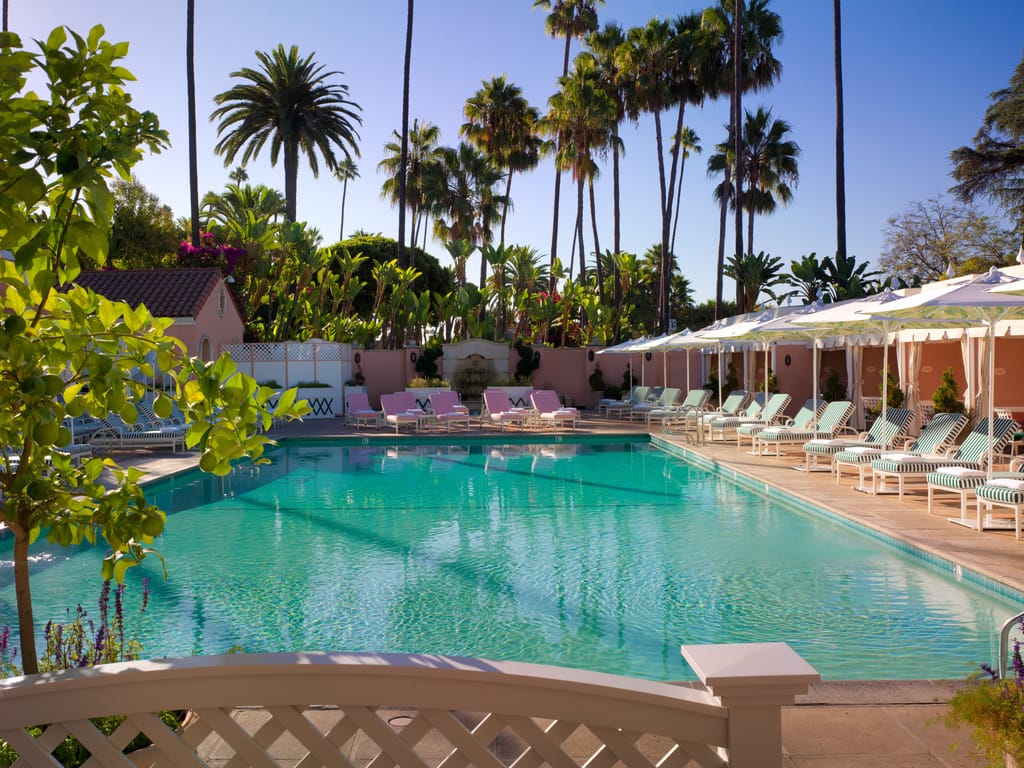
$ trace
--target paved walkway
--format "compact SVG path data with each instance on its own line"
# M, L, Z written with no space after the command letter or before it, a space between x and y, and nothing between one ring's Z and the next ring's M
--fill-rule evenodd
M968 731L951 732L942 723L944 704L957 683L884 681L880 682L828 682L813 687L809 694L783 712L784 767L789 768L972 768L985 763L972 756ZM1024 591L1024 542L1016 542L1011 532L986 532L982 535L947 522L946 517L959 515L959 499L951 494L939 513L928 516L922 487L916 488L901 505L894 496L869 496L853 491L849 485L838 486L828 473L807 474L789 469L802 455L777 460L751 456L728 443L690 445L680 438L665 438L710 460L725 472L736 472L802 498ZM197 455L153 454L118 455L119 459L157 475L174 472L197 463ZM355 432L337 419L309 421L279 428L273 434L278 437L350 436ZM594 434L610 434L643 430L643 424L585 416L578 432ZM396 435L398 441L414 440L416 436Z

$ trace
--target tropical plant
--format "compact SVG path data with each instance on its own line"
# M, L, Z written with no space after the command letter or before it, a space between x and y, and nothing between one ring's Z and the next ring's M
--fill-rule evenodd
M824 263L813 252L801 257L799 261L790 261L790 272L785 279L788 284L796 290L787 295L794 295L801 299L804 304L811 304L825 296L829 278L828 270Z
M737 282L742 299L738 308L741 313L753 312L757 307L759 295L763 292L768 294L773 300L778 301L778 297L772 290L775 286L785 284L785 279L782 274L782 260L760 251L757 255L749 253L740 258L731 255L725 267L725 274Z
M269 140L271 164L276 165L282 154L285 174L286 215L291 222L297 221L297 178L300 152L305 153L314 178L319 175L318 155L322 155L324 165L332 174L338 167L335 148L347 159L359 155L357 125L361 125L360 106L348 99L348 85L327 82L330 77L344 73L329 71L313 62L313 54L301 59L296 45L286 51L282 44L270 52L256 51L260 69L245 68L231 73L231 77L245 81L213 97L217 107L211 115L211 120L219 120L216 153L224 156L225 167L231 164L240 152L243 165L257 156Z
M826 258L822 263L826 276L828 299L833 302L856 298L862 298L875 294L890 284L891 278L881 279L881 272L869 270L870 263L866 262L857 263L855 256L847 257L837 253L835 259Z
M128 569L153 552L152 543L164 528L165 514L146 500L139 469L122 469L111 459L89 459L79 467L57 449L72 439L63 421L87 413L98 417L114 413L130 424L138 418L136 403L149 393L136 374L152 380L158 368L169 386L155 393L153 411L165 418L176 404L190 424L185 445L200 449L200 469L222 475L230 471L232 460L249 457L259 461L267 438L256 432L270 428L273 416L294 417L302 412L294 406L294 390L281 397L273 414L267 404L273 393L237 371L228 356L209 363L188 356L183 343L164 334L172 320L155 318L144 308L111 301L73 284L80 273L79 252L103 266L109 245L102 228L112 212L108 179L115 173L126 181L145 150L158 152L168 141L154 114L136 111L124 89L131 76L120 64L129 46L103 40L104 29L97 25L84 37L59 27L38 44L39 54L23 49L17 35L4 35L0 63L0 154L19 161L0 165L0 188L6 190L0 212L0 248L12 252L14 259L0 259L0 279L7 287L1 299L0 379L9 383L0 389L0 444L13 447L2 458L0 520L12 534L21 657L26 674L39 672L29 574L30 546L41 535L60 546L103 540L109 549L101 568L103 577L121 580ZM104 469L113 481L113 488L98 481Z
M464 113L466 120L460 130L460 134L489 156L498 168L504 171L506 184L501 219L500 244L504 246L507 215L511 205L511 186L513 173L532 169L538 164L543 143L537 132L538 111L528 103L519 87L506 81L503 75L484 82L482 88L465 103Z
M405 203L409 210L411 221L409 247L415 248L421 230L425 249L427 227L421 223L427 210L424 194L424 170L438 159L438 144L440 132L437 126L429 123L420 124L418 120L414 120L408 139L409 148L405 165ZM396 205L400 204L400 182L402 163L401 135L396 131L392 135L394 140L384 145L385 156L378 164L378 169L388 174L381 188L381 198L389 200Z
M1011 660L1012 676L1001 679L997 671L987 664L982 665L981 674L954 694L949 703L946 718L947 727L955 728L963 724L971 726L974 743L989 760L988 765L992 768L1024 764L1024 665L1020 641L1015 639ZM1024 619L1019 627L1024 630Z
M960 399L960 389L954 377L953 368L949 366L941 375L941 384L933 393L931 399L936 413L966 413L965 403Z
M335 172L335 178L342 183L343 187L339 233L339 240L344 240L344 224L346 203L348 182L359 177L358 167L350 157L346 157L339 162Z
M950 156L953 166L952 175L957 183L952 190L962 202L970 202L979 197L989 198L1016 222L1016 230L1024 248L1024 57L1010 79L1009 87L990 93L991 104L985 111L983 123L975 137L972 146L963 146L953 151Z
M744 196L744 207L748 214L747 235L747 248L753 252L753 226L755 214L767 215L774 212L778 203L785 205L792 199L792 189L799 177L797 159L800 153L799 145L785 137L790 133L790 126L786 121L772 118L771 110L760 108L754 113L747 112L743 128L744 160L741 168L747 190Z
M550 11L545 20L545 27L547 34L553 37L564 37L564 48L562 77L567 77L569 70L571 40L583 38L598 28L597 5L604 5L604 0L534 0L533 7ZM554 265L557 258L557 250L560 186L561 173L556 167L553 207L552 239L549 268L554 273Z

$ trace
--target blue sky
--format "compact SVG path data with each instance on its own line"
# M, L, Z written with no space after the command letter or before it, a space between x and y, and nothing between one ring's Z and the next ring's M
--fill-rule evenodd
M885 221L914 202L944 193L950 185L948 154L975 135L992 91L1006 86L1024 48L1024 4L1017 0L845 0L843 12L848 251L862 260L876 260L883 246ZM398 211L380 199L382 147L400 123L405 1L364 2L304 0L284 5L266 0L197 0L196 56L200 193L223 189L229 170L213 152L217 127L208 121L214 95L231 87L230 72L257 65L254 51L293 44L330 70L342 71L352 99L363 107L358 178L349 185L345 234L358 228L395 237ZM420 0L416 6L410 115L441 127L443 144L456 145L464 101L493 75L506 74L542 112L561 72L562 43L544 35L544 12L531 10L532 0ZM771 91L745 96L744 108L768 107L790 123L801 150L799 182L791 205L755 222L754 246L788 262L810 252L828 256L835 251L834 106L832 55L832 3L825 0L773 0L785 33L777 54L783 65L782 79ZM10 29L26 38L41 38L61 23L81 33L101 22L109 39L131 43L127 65L139 79L131 89L137 106L157 112L173 146L136 166L138 179L179 217L188 213L185 63L185 2L10 0ZM705 152L687 162L677 256L700 301L714 296L718 215L704 167L710 148L723 138L729 103L724 100L688 110L686 122L700 135ZM622 166L623 248L640 254L659 239L657 171L652 118L622 128L627 153ZM514 177L507 240L549 252L554 171L550 159L529 175ZM327 244L338 239L342 185L325 172L315 179L304 164L298 185L298 217L319 228ZM708 3L659 0L609 0L599 11L601 22L614 20L627 27L701 8ZM601 246L611 247L611 164L597 186ZM564 177L559 256L568 259L574 215L574 186ZM249 166L250 180L283 190L283 167L271 167L267 153ZM450 263L439 242L427 248L444 263ZM469 278L479 273L471 261Z

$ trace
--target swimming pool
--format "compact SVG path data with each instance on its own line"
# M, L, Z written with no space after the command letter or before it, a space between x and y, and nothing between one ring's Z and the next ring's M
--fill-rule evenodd
M290 442L272 452L270 466L240 469L223 480L191 472L151 484L147 495L173 515L157 546L168 562L168 581L155 560L129 572L129 604L138 599L140 578L148 575L152 596L140 637L148 657L220 653L229 650L368 650L453 654L548 663L668 680L692 677L679 655L680 643L787 641L828 679L885 679L963 677L977 662L994 660L997 626L1020 608L1012 599L955 579L826 515L764 497L643 442L581 443L568 440L545 444L342 445L316 441ZM37 624L62 617L79 602L90 608L99 592L99 552L88 548L71 551L36 546L32 577ZM0 626L15 623L9 540L0 544Z

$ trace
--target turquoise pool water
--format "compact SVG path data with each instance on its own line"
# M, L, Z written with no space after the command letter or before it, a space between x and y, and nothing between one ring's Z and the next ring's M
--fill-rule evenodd
M224 480L191 473L150 485L150 497L173 514L158 546L168 565L166 582L155 559L129 573L129 604L138 600L140 578L148 575L152 598L140 635L149 657L220 653L237 646L249 652L279 650L370 650L467 655L574 666L656 679L692 677L679 654L679 644L786 640L828 679L882 679L962 677L978 662L994 660L997 626L1020 608L1012 600L964 582L825 516L767 499L645 443L610 444L363 446L291 442L272 453L273 465L240 469ZM36 546L32 577L37 623L63 618L68 607L94 605L99 589L99 552L88 548L72 551ZM9 541L0 544L0 626L15 623Z

